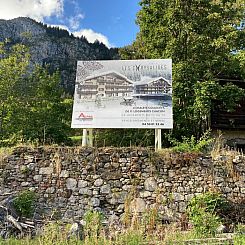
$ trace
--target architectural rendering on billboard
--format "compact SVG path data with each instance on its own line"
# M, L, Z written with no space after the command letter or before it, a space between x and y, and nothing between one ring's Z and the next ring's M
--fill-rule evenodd
M152 59L150 60L118 60L96 61L78 61L72 120L72 128L155 128L170 129L173 127L172 106L172 63L170 59Z

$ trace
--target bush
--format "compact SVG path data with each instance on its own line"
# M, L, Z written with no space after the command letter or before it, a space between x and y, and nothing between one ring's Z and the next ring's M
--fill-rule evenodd
M191 199L189 203L187 208L187 212L188 216L194 227L195 232L199 235L215 235L217 229L221 223L222 220L218 214L219 213L223 210L227 208L227 202L220 194L211 192L207 192L207 193L202 194L195 197Z
M15 198L13 203L16 210L19 215L27 217L31 217L34 213L34 207L36 196L34 192L32 191L26 190L21 193Z
M193 152L198 153L206 151L210 146L213 141L213 138L210 137L210 132L208 131L198 140L193 136L191 136L191 138L182 137L182 142L175 141L177 140L172 140L172 142L174 146L172 149L173 151L180 152Z

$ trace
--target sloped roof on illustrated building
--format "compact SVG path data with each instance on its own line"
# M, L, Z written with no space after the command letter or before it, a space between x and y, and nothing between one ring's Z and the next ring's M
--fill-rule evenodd
M140 81L138 81L134 84L137 86L138 85L145 85L149 84L153 82L155 82L159 80L163 80L168 83L169 86L171 86L170 82L168 82L170 81L162 77L150 78L152 77L142 77L144 78Z
M105 72L98 74L86 77L84 80L85 81L86 81L97 78L102 76L111 75L112 75L117 78L123 79L130 83L133 83L133 81L132 81L125 76L120 73L116 71L109 71Z

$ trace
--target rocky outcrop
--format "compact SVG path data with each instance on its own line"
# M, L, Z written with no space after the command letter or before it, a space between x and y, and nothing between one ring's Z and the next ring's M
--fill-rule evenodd
M61 73L62 81L62 85L71 93L73 93L75 83L76 65L78 60L94 60L113 59L118 58L117 49L108 49L104 44L97 42L93 44L89 43L84 37L80 38L76 38L65 30L61 30L58 28L48 27L29 18L21 17L11 20L0 20L0 42L8 39L11 45L18 43L26 45L29 49L31 56L31 67L35 64L44 65L48 65L51 72L58 69Z

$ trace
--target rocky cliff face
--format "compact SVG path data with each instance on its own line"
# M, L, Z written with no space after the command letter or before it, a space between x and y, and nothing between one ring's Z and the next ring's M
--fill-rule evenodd
M0 20L0 41L9 40L11 45L18 43L24 44L29 48L31 56L31 67L35 64L44 65L48 65L51 72L52 72L58 69L61 73L62 81L62 86L71 93L73 92L75 80L76 66L77 60L92 60L117 59L118 57L117 49L109 49L102 43L96 42L92 44L87 41L85 37L77 38L71 35L67 31L45 25L29 18L21 17L11 20Z

